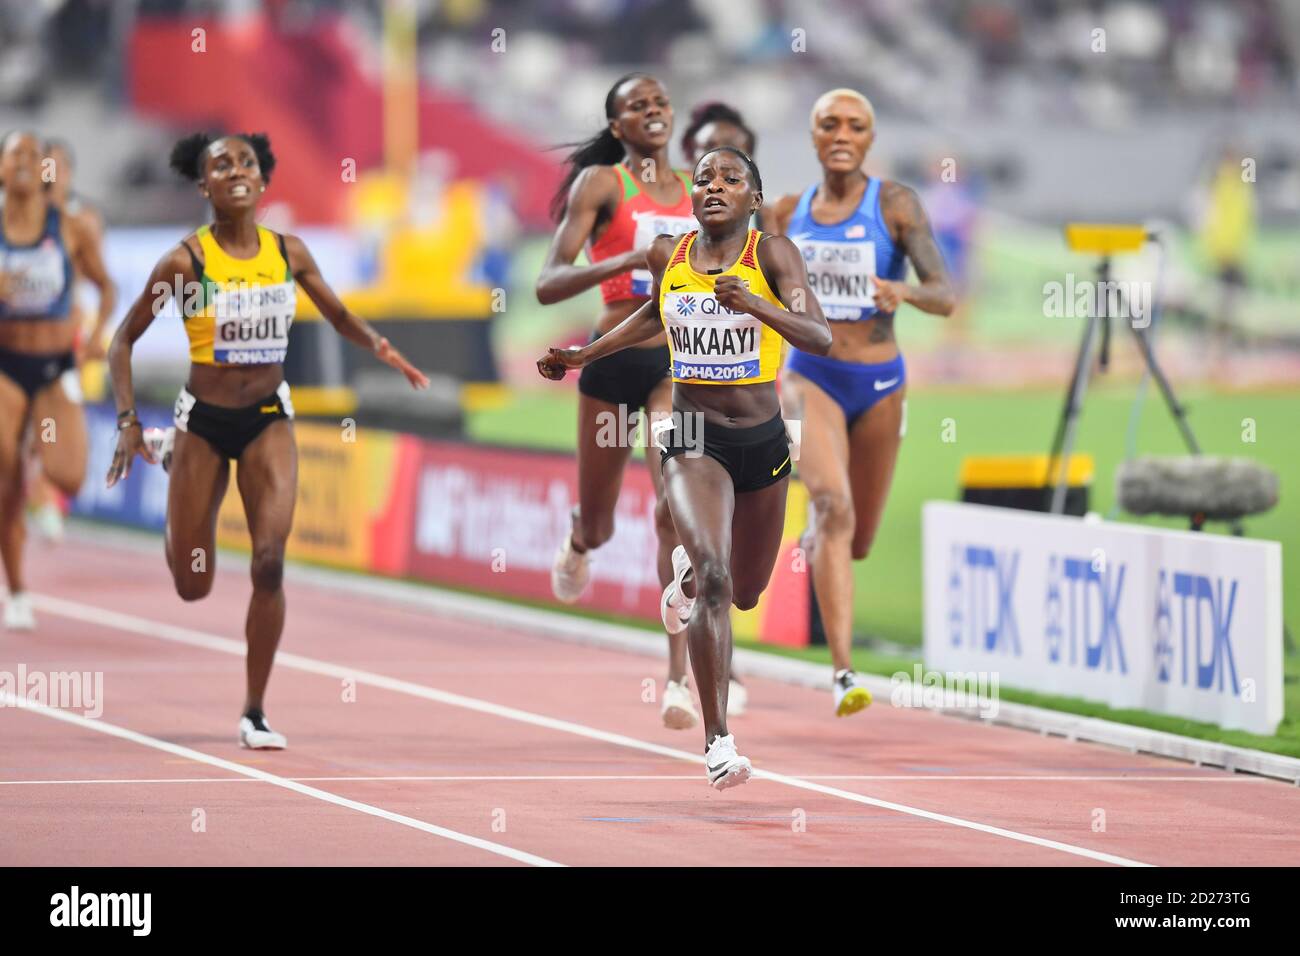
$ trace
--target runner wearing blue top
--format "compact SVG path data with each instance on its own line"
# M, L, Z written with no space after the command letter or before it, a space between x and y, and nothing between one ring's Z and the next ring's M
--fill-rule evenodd
M34 630L36 622L23 574L22 557L25 543L23 449L29 430L45 476L62 493L75 496L84 479L87 457L86 427L75 368L74 348L78 329L73 307L74 275L81 273L100 291L100 305L88 342L99 342L113 307L112 285L100 256L98 240L80 217L65 214L47 193L43 176L44 145L31 131L15 131L0 138L0 179L4 189L0 210L0 557L8 588L2 620L6 630Z
M865 559L880 522L905 424L906 369L894 336L893 317L901 302L932 314L949 315L955 298L926 215L913 189L865 174L861 168L875 135L875 114L868 100L855 90L835 89L820 96L811 114L812 141L823 170L822 180L800 194L785 196L775 204L773 228L789 237L803 252L810 282L833 332L833 345L825 357L790 349L780 386L785 419L801 421L799 473L810 494L815 516L809 540L814 587L834 666L834 699L837 716L852 714L870 704L870 693L860 685L851 665L853 585L852 560ZM904 282L909 259L919 281Z

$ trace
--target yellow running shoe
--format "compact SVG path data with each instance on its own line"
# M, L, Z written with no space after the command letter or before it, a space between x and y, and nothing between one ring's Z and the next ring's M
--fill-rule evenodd
M837 717L844 717L862 710L869 706L872 700L870 692L858 683L858 678L855 672L845 669L836 672L834 676L833 689L836 713Z

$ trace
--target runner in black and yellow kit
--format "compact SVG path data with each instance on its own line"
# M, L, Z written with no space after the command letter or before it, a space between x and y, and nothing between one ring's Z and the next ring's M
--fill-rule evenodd
M215 221L189 236L161 259L113 338L108 355L118 415L119 444L107 478L110 487L127 475L136 453L151 461L171 455L165 553L178 595L190 602L208 595L215 577L215 520L228 483L230 459L238 461L237 480L252 540L252 595L247 616L247 693L239 735L241 745L256 749L283 749L286 738L268 728L263 711L263 697L284 623L283 560L296 497L297 455L291 423L293 409L282 367L295 308L297 282L338 332L402 373L414 388L426 388L429 380L362 319L349 312L326 283L304 243L295 236L277 234L256 224L255 211L275 164L268 139L262 134L212 138L200 133L178 142L171 155L172 168L196 182L211 204ZM175 405L175 427L157 446L146 442L133 406L131 348L178 289L190 346L191 371Z
M619 78L607 92L604 108L607 126L568 155L569 169L552 202L558 225L535 289L541 304L557 303L598 285L605 304L596 322L595 336L606 334L646 301L651 285L645 254L656 234L681 232L693 225L688 174L672 170L667 153L673 126L673 108L663 84L650 75L635 73ZM614 514L633 444L620 434L611 442L609 423L665 416L672 410L668 351L661 335L585 368L578 381L578 506L574 510L571 527L558 548L552 568L552 591L562 603L576 603L589 584L591 552L606 543L614 533ZM683 624L665 610L664 621L669 641L669 668L660 712L665 725L679 730L691 727L698 721L686 682L686 643ZM672 579L671 553L677 542L657 469L650 468L656 493L657 568L662 585ZM584 248L589 264L574 264Z
M670 512L682 544L673 552L674 578L666 590L666 603L687 620L690 657L701 697L706 743L706 769L710 783L720 790L746 781L752 771L748 759L738 755L725 723L731 648L730 607L753 608L769 580L778 554L783 527L790 455L775 384L783 339L806 351L824 355L832 335L810 288L799 251L787 238L766 235L749 227L750 218L762 205L762 182L751 160L737 148L721 147L702 155L693 174L692 205L700 229L677 237L658 236L646 256L654 284L650 300L602 338L580 349L551 349L538 363L540 373L551 379L668 331L674 387L672 428L662 436L662 469Z

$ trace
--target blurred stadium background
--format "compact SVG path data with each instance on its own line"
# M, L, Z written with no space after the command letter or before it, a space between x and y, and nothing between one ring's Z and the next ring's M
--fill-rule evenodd
M1124 0L1077 3L1060 0L727 0L387 0L6 0L0 8L0 128L31 127L73 145L77 189L105 213L107 259L125 310L161 253L206 216L198 193L166 169L171 142L192 129L269 132L280 164L264 204L265 224L302 234L336 290L437 378L432 398L412 399L305 310L298 319L288 372L303 421L304 489L296 537L300 557L493 590L491 574L471 575L420 504L421 488L458 489L484 475L528 472L497 446L569 451L575 439L575 388L542 383L532 364L543 347L584 338L600 301L595 292L550 308L538 307L531 290L550 232L546 209L562 153L547 149L594 133L611 80L632 68L655 72L670 88L679 132L692 105L717 98L737 106L757 132L756 155L771 197L803 188L819 175L806 130L809 105L827 87L853 86L875 101L878 133L868 170L918 187L964 291L959 315L947 321L904 310L896 328L910 368L909 435L874 554L858 566L856 629L887 663L913 655L921 637L920 503L957 497L960 462L965 455L1047 451L1083 323L1044 315L1044 284L1093 275L1094 261L1066 250L1060 227L1069 220L1162 223L1170 255L1159 276L1156 250L1119 261L1117 277L1158 283L1162 310L1158 349L1207 452L1255 458L1281 473L1281 505L1247 524L1247 534L1300 546L1300 471L1293 460L1300 382L1300 5L1279 0ZM1118 337L1111 371L1098 378L1085 410L1078 447L1097 461L1091 506L1107 514L1141 363L1128 341ZM158 321L136 348L138 387L165 413L187 369L180 324ZM77 510L98 517L160 527L157 488L106 496L100 486L112 430L92 432L92 473ZM564 508L520 519L546 490L517 489L516 510L479 523L533 523L515 553L547 568ZM642 615L647 581L619 579L610 557L605 592L591 612ZM1142 452L1182 451L1165 409L1149 397L1136 442ZM362 462L336 456L339 420L378 430ZM475 454L486 455L431 483L421 463ZM1293 630L1300 561L1283 567ZM644 565L648 551L628 520L623 549ZM535 455L538 474L568 474L564 460ZM103 394L102 368L85 370L90 397ZM484 494L463 506L489 510L503 499ZM352 515L350 498L366 501L367 514ZM415 447L414 438L456 443Z

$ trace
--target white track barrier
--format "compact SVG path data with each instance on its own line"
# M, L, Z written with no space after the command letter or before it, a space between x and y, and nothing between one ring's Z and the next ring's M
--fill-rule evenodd
M1002 686L1101 701L1118 708L1139 708L1271 736L1283 716L1282 555L1280 543L1080 519L951 502L928 502L923 509L924 581L924 654L927 667L939 671L994 673Z

